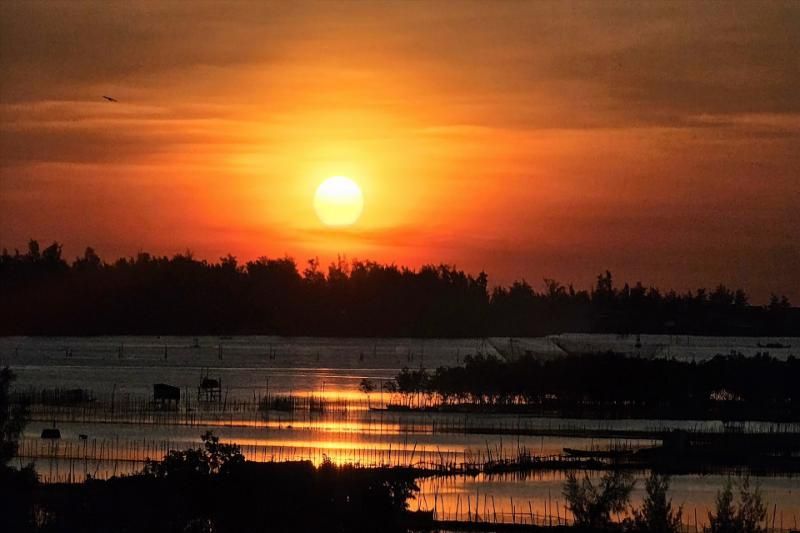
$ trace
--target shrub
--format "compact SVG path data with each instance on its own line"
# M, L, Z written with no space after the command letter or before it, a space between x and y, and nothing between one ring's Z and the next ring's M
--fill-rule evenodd
M633 527L636 532L665 533L678 533L681 529L682 507L673 511L671 499L667 499L667 493L669 489L670 479L668 475L660 475L652 471L650 476L645 483L646 495L641 508L633 510Z
M221 444L218 437L208 430L201 438L203 442L203 448L192 448L185 450L172 450L160 461L148 460L142 473L146 475L160 478L169 477L180 477L207 476L213 474L226 474L233 465L244 463L244 458L239 447L234 444Z
M574 516L576 525L582 527L601 529L608 527L611 523L611 513L624 511L635 483L630 474L619 471L605 473L596 487L586 474L581 483L573 473L568 474L563 493Z
M766 529L759 524L765 521L767 513L762 494L757 486L751 492L749 477L745 477L739 486L739 506L734 505L734 499L732 482L729 478L722 490L717 493L714 513L709 513L710 529L712 533L765 533Z

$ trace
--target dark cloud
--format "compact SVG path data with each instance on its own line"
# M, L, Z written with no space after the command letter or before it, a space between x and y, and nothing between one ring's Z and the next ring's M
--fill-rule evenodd
M138 3L116 2L3 2L0 11L0 62L7 74L2 91L4 101L62 98L66 95L80 94L88 85L141 87L158 80L159 75L172 70L182 71L195 66L235 66L258 60L267 60L279 54L287 26L283 19L294 10L289 4L224 4L204 2L152 2Z

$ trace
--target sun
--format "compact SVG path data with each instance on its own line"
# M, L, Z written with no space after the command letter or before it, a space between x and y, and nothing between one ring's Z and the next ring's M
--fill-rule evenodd
M359 218L363 209L363 194L358 184L349 178L342 176L335 176L327 179L318 186L315 193L313 204L320 221L327 226L334 227L344 227L353 225Z

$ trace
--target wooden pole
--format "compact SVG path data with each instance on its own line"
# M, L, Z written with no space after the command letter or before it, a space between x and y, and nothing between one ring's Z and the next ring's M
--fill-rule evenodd
M776 510L777 504L774 504L773 511L772 524L772 528L774 531L775 526Z

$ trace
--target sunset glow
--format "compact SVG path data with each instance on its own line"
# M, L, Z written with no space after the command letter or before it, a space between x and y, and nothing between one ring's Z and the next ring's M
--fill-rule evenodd
M800 42L796 4L736 2L736 10L715 3L649 4L623 12L594 3L575 8L561 3L465 4L454 10L448 3L318 3L304 7L290 3L243 4L224 9L212 3L95 4L3 2L0 8L0 44L4 77L0 90L0 246L23 249L30 238L63 242L65 255L73 258L89 244L108 260L142 250L165 255L188 249L209 261L230 253L242 260L287 254L302 262L317 256L324 265L341 255L409 265L444 262L475 272L485 268L494 283L550 277L585 287L606 267L620 278L682 290L718 284L747 287L757 302L778 291L798 299L797 188L800 66L793 59ZM338 174L356 179L367 201L360 217L335 214L321 214L310 199L321 182Z

